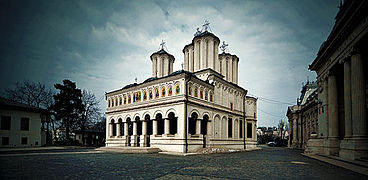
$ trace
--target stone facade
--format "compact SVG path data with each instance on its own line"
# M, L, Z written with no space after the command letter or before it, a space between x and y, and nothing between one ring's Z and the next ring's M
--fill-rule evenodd
M172 73L172 64L175 58L163 49L152 54L151 58L152 64L152 77L141 83L130 84L121 89L106 93L106 98L108 106L106 112L107 123L106 128L106 146L126 146L157 147L164 151L185 152L194 152L204 147L225 147L237 149L250 149L256 146L257 99L246 95L248 91L237 85L238 73L238 57L228 53L218 54L219 38L207 31L196 34L191 43L185 46L183 50L184 56L184 69ZM226 62L224 72L220 66L222 61Z
M352 160L357 159L368 158L368 131L367 108L368 77L367 68L368 65L367 60L368 56L366 48L368 45L367 41L368 25L368 1L344 1L336 17L336 21L334 27L326 41L322 44L316 58L310 66L310 70L316 71L317 75L319 108L318 119L319 129L317 137L313 141L308 147L310 153L319 153L327 155L333 155Z
M300 98L298 98L297 105L292 106L288 108L287 112L287 116L289 120L290 130L290 137L288 143L289 147L305 149L308 141L311 137L315 137L318 133L318 118L317 120L318 113L317 84L314 82L307 82L302 89Z

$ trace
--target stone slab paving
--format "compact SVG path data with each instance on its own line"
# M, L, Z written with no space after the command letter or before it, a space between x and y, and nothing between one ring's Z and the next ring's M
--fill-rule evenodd
M282 148L269 148L264 150L245 152L189 156L175 156L163 154L137 154L95 153L77 153L81 150L76 149L74 154L66 153L16 156L12 154L0 157L0 179L355 179L368 179L368 177L346 169L338 167L313 159L302 156L301 151Z

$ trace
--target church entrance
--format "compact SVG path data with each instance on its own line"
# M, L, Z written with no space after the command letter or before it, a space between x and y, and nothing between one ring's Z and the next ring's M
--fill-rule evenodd
M153 121L151 120L149 115L147 113L144 118L147 124L147 136L145 138L146 147L150 147L150 135L154 134L153 133Z

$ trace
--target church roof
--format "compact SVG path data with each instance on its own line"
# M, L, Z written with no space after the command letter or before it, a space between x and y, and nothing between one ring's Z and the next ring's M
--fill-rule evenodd
M198 37L202 37L208 35L219 41L221 40L217 37L217 36L210 32L206 31L204 32L202 32L194 36L194 38L193 38L191 43L187 45L185 45L183 49L183 53L184 53L184 49L185 49L189 46L194 44L194 39Z
M159 51L153 53L150 57L152 60L152 56L156 54L160 55L165 54L166 54L170 57L175 60L174 56L170 54L166 51L164 49L160 49Z

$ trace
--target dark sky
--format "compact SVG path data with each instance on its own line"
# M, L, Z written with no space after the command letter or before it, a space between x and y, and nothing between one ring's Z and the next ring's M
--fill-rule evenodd
M240 58L239 65L239 85L249 90L248 93L255 96L294 104L300 94L301 84L308 78L314 81L316 74L308 70L308 65L313 61L322 42L326 39L334 24L334 18L338 10L338 0L274 1L269 0L261 1L83 1L61 0L34 1L0 0L1 29L0 54L0 91L13 87L15 82L26 80L41 82L51 87L66 78L76 82L79 88L90 90L102 99L106 91L115 90L133 82L136 77L140 83L151 76L151 63L149 57L153 52L158 50L161 40L165 41L170 53L175 56L174 71L180 69L183 58L182 50L185 45L190 43L197 27L201 27L205 19L209 20L212 32L229 45L228 52L236 55ZM258 106L258 126L276 125L281 118L285 118L287 104L271 103L260 99ZM104 110L105 101L102 105Z

